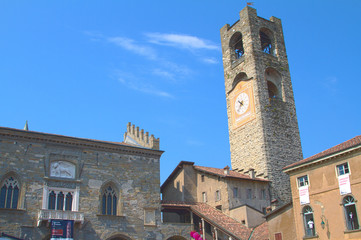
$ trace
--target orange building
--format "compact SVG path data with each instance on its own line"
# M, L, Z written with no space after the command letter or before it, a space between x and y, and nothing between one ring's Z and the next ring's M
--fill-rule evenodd
M313 156L290 165L283 169L290 177L293 204L277 209L266 216L268 222L270 234L270 240L293 239L361 239L361 233L359 215L361 212L361 207L359 201L361 198L361 135L347 141Z

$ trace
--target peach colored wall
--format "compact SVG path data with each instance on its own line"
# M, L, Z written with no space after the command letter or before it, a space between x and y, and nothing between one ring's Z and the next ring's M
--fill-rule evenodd
M356 199L356 210L358 213L359 225L361 218L361 151L342 156L303 168L298 169L290 173L290 177L294 210L294 216L297 235L297 239L303 239L305 234L303 222L302 210L305 205L300 205L299 193L297 183L297 178L304 175L308 175L309 183L309 191L310 205L313 209L315 228L316 232L320 239L361 239L361 231L347 231L342 201L346 195L341 196L339 191L338 180L336 172L336 166L343 163L348 162L350 170L351 194ZM322 218L325 223L325 228L321 227Z
M277 213L267 218L269 231L269 240L275 240L275 234L277 233L281 233L282 235L282 239L287 240L297 239L296 238L296 234L294 221L294 217L292 205L291 205Z

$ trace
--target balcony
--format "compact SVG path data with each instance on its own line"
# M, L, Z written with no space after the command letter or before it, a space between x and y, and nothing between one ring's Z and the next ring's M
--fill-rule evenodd
M42 221L49 221L53 219L62 220L74 220L75 223L83 223L84 221L84 213L80 212L71 211L51 210L45 209L41 209L38 214L38 227Z

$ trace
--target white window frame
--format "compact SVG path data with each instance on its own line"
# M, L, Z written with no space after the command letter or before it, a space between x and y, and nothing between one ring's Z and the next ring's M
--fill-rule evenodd
M308 175L306 174L307 175L303 175L301 176L296 178L296 182L298 187L299 188L305 186L310 186L310 180ZM302 179L306 177L307 179L307 184L305 184L302 186L300 184L300 179Z
M350 175L351 173L350 167L348 162L344 162L344 163L336 165L336 175L339 176L346 175ZM340 174L339 170L339 166L345 166L343 165L347 165L347 167L348 173L346 173ZM345 168L343 168L343 171L345 171Z
M206 192L202 192L202 200L204 203L207 202L207 193Z
M48 208L49 197L49 193L53 191L57 194L61 192L63 192L64 196L66 196L66 194L70 192L71 193L73 197L72 202L72 207L71 211L78 211L79 207L79 187L74 188L76 189L61 188L45 186L43 188L43 194L42 209L46 210L50 210ZM55 209L53 210L61 211L63 210L57 210L57 201L55 201ZM64 204L63 209L64 212L66 204Z

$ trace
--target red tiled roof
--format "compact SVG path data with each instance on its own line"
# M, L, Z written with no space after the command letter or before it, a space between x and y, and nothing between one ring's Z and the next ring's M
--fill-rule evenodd
M255 228L249 228L218 210L212 207L205 203L194 202L174 201L162 201L162 207L169 208L176 208L181 207L186 208L190 208L192 212L203 218L207 221L212 225L217 227L228 234L232 235L240 239L263 240L267 240L269 232L267 223L263 223Z
M283 168L283 170L289 169L289 168L308 163L321 158L324 157L343 151L356 146L361 145L361 135L359 135L349 140L335 146L319 153L314 155L310 157L299 161L289 165Z
M224 171L224 169L208 167L196 166L194 166L195 169L201 171L205 172L223 177L236 178L240 179L253 180L260 181L269 182L269 180L261 178L252 178L248 175L244 174L231 170L229 170L229 174L225 174Z
M252 229L247 227L234 219L229 217L220 211L212 207L205 203L198 203L196 204L191 206L191 209L202 217L211 222L211 224L215 225L233 235L241 239L248 239L252 231Z
M268 226L268 222L264 222L255 228L250 239L251 240L269 240L269 233Z

